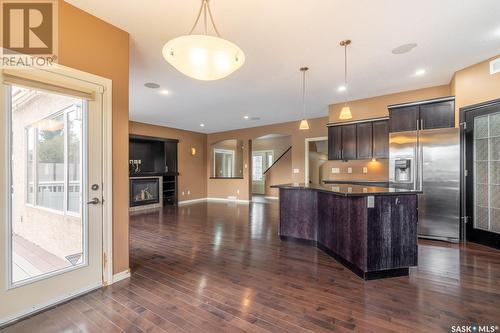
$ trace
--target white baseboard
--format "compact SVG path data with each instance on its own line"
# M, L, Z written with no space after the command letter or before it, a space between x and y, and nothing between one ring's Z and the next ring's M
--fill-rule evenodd
M41 304L31 306L30 308L4 318L0 318L0 331L3 326L5 326L12 324L15 322L43 311L51 308L57 305L78 297L97 289L102 288L102 282L97 283L70 293L67 293L59 297L56 297L48 301Z
M190 200L180 201L178 203L179 207L181 205L193 204L194 203L203 202L207 201L207 198L202 198L198 199L194 199Z
M244 203L248 203L251 201L249 200L236 199L230 198L207 198L207 201L220 202Z
M113 275L113 279L112 283L115 283L128 278L131 276L130 269L128 269L124 271Z
M208 201L215 202L222 202L241 203L249 203L250 201L251 200L246 200L230 198L218 198L211 197L207 198L204 198L189 200L177 202L179 206L193 204L195 203Z

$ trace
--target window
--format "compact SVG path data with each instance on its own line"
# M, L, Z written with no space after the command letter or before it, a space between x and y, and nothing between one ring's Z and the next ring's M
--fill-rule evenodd
M267 153L267 164L266 169L270 167L273 163L273 154L271 153Z
M252 158L252 180L256 181L260 181L263 180L263 156L261 155L253 155Z
M26 182L27 186L26 203L57 211L79 214L81 209L82 141L82 132L83 128L81 102L32 124L26 128L26 143L27 159Z

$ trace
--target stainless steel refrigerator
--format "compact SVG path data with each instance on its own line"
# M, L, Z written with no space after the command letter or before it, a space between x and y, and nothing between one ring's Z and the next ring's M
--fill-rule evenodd
M418 207L419 213L419 236L423 238L438 239L453 242L459 242L460 210L460 132L458 128L447 128L391 133L390 137L389 170L389 179L391 186L400 188L419 189L424 192L419 197Z

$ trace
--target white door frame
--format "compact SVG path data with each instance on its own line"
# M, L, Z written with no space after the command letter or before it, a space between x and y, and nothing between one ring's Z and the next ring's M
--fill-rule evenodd
M305 184L309 184L310 179L309 178L309 143L311 142L328 140L328 136L323 136L325 137L321 137L307 138L305 140L305 166L304 170L305 176Z
M112 218L112 180L113 176L112 169L112 80L61 65L56 64L52 66L44 68L33 68L21 70L25 72L29 71L36 78L43 78L49 75L53 77L59 77L62 83L66 79L74 79L98 86L99 91L102 95L102 130L103 136L102 159L103 166L102 175L102 203L103 207L102 246L103 255L102 265L102 282L101 286L106 286L113 283L113 262L112 247L113 243L112 238L113 233ZM69 295L62 295L56 299L49 300L47 304L38 304L17 314L11 318L2 318L4 322L0 322L0 326L38 312L54 305L75 297L88 290L77 291ZM4 221L1 224L2 229L9 221L9 208L8 210L9 197L9 193L0 193L0 211L4 212L0 218ZM0 146L0 153L3 157L6 153L8 141ZM4 108L7 106L3 97L5 92L0 92L0 107ZM3 187L10 183L8 179L0 179ZM1 271L6 271L2 274L9 274L9 270L2 267ZM1 70L2 75L7 70ZM0 177L8 176L7 172L5 175ZM7 247L9 242L5 241ZM7 286L0 286L1 289ZM5 109L4 114L8 114ZM8 249L0 249L3 251ZM7 277L4 281L8 281Z

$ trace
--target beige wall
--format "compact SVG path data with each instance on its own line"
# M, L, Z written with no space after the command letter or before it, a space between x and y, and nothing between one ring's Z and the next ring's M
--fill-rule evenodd
M376 161L368 160L358 160L346 162L340 161L328 161L322 165L323 175L323 180L353 180L376 181L388 181L388 159L377 159ZM332 168L340 168L340 174L333 174L331 171ZM368 173L366 174L363 173L363 167L367 167ZM348 174L348 167L352 168L352 174Z
M353 117L354 118L348 121L353 121L371 118L384 117L388 116L388 112L387 105L396 104L416 101L448 96L452 94L449 85L443 85L441 86L431 87L422 89L402 92L380 96L357 100L348 102L349 108L350 106ZM329 122L334 123L342 122L339 119L340 110L345 105L343 103L329 105Z
M112 98L113 104L112 116L113 120L113 267L114 274L129 269L129 258L128 193L128 122L129 100L129 34L63 1L59 1L59 63L63 65L111 79L113 86Z
M193 200L207 197L207 184L206 180L207 170L206 156L207 142L207 138L206 134L158 126L135 122L129 122L129 128L130 134L151 136L163 138L179 139L178 150L178 169L180 173L178 179L179 201ZM195 156L191 156L191 148L194 147L197 152ZM190 194L186 194L189 190Z
M495 57L463 69L456 72L450 84L451 88L452 94L456 96L456 109L458 113L460 107L468 106L500 98L500 73L493 75L489 75L489 62L499 56Z
M209 197L218 198L226 198L229 196L235 196L239 199L246 200L250 198L249 164L250 158L250 141L262 136L269 134L275 134L290 135L292 144L291 157L291 161L292 169L298 169L298 174L292 174L290 181L295 182L304 182L304 168L305 162L304 158L305 150L305 139L307 138L327 136L327 129L328 117L309 119L310 129L305 131L299 130L299 122L297 121L236 130L211 134L208 135L208 141L206 145L226 139L239 139L243 140L244 148L244 171L243 175L244 179L234 179L230 180L216 179L212 179L208 180L207 192Z
M292 154L290 149L273 167L265 176L265 196L272 197L279 197L279 189L269 187L273 185L290 183L291 179L293 178L292 171Z

